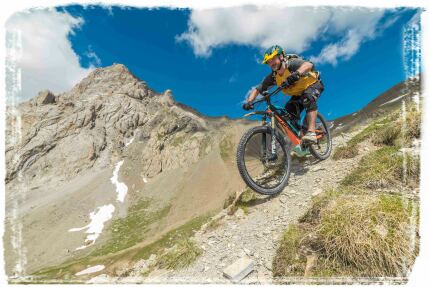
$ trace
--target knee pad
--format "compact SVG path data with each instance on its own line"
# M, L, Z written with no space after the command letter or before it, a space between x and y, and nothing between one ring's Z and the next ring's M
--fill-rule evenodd
M317 110L317 100L320 95L320 91L317 89L312 89L312 90L306 93L304 93L303 98L303 105L305 108L307 112L313 111Z
M317 99L314 95L310 94L305 94L303 100L303 105L305 108L307 112L316 110L317 108L317 104L316 99Z

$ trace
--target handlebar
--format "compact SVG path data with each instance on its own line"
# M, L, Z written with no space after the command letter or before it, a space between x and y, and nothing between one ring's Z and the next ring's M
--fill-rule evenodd
M282 85L277 88L277 89L270 93L268 91L264 91L262 94L263 98L256 101L253 101L252 104L253 105L260 102L266 101L272 96L276 94L280 91L286 87L287 86Z

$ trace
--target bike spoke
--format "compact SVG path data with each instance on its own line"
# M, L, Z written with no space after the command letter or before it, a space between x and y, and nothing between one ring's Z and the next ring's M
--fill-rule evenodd
M272 139L271 134L267 134L259 133L250 138L244 152L244 162L249 175L256 184L265 188L272 188L279 185L284 175L285 163L286 158L282 147L280 143L276 140L276 154L277 158L272 162L266 162L268 158L264 159L264 153L266 157L271 155L271 145ZM266 138L266 145L265 150L262 149L263 137L264 135Z
M310 145L311 150L313 151L315 156L321 157L325 157L326 156L330 153L331 147L331 138L326 126L322 121L320 117L318 115L317 120L315 126L318 139L316 143Z

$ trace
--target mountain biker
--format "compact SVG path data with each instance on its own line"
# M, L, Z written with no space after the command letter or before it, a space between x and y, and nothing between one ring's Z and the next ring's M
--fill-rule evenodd
M305 109L308 123L308 129L302 140L307 141L316 142L317 138L315 132L315 123L317 115L317 101L324 89L324 87L319 77L319 73L315 71L313 63L304 60L298 56L293 54L287 55L281 47L277 45L272 45L264 54L262 64L268 64L272 70L257 87L254 88L243 106L245 110L253 109L252 101L256 98L258 94L266 91L275 85L279 86L284 85L283 93L292 96L290 100L286 103L285 107L288 112L296 116L299 120L301 112Z

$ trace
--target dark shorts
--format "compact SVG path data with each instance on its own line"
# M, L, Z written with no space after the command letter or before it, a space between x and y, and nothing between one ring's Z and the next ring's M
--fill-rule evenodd
M317 110L317 101L324 89L324 84L320 81L318 81L307 88L307 89L303 91L302 95L298 96L292 96L290 100L286 103L285 107L287 111L291 114L295 115L298 120L301 113L304 109L308 112Z

